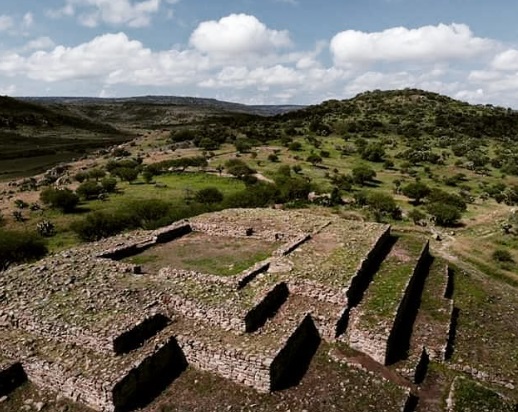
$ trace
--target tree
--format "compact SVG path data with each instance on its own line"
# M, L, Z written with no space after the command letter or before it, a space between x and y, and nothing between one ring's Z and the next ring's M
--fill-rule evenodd
M235 176L240 179L247 175L254 174L255 170L251 169L243 160L234 158L229 160L225 162L225 167L227 170L227 172Z
M373 181L376 176L376 172L371 168L367 166L358 166L352 170L352 175L354 183L361 185L364 185L368 183Z
M414 202L417 206L421 201L421 200L430 194L430 188L425 184L421 182L412 182L404 186L403 186L401 190L404 195L411 199L414 199Z
M106 173L104 170L96 168L93 169L89 171L88 172L88 177L94 179L95 179L96 183L98 181L106 175Z
M44 203L50 205L50 207L61 210L62 212L67 213L73 212L75 208L79 202L79 197L69 189L61 189L49 188L44 190L40 194L40 200Z
M139 172L138 170L134 168L122 167L121 168L115 169L112 173L120 178L121 180L126 181L130 183L136 180L138 176Z
M311 153L307 158L306 161L310 162L314 167L317 164L322 163L323 160L322 157L315 153Z
M302 144L300 142L296 141L290 143L288 147L289 150L292 151L300 151L302 148Z
M426 218L426 216L423 212L416 208L413 208L412 210L408 212L408 218L412 220L414 224L417 224L422 221Z
M101 185L105 192L110 193L112 193L116 191L117 181L115 178L111 177L106 177L101 180Z
M396 203L394 199L391 195L377 191L367 193L366 198L366 203L373 212L377 219L377 220L382 216L391 216L397 219L400 215L400 210Z
M93 181L84 182L76 189L76 193L82 198L86 200L96 199L103 192L103 188L100 185Z
M361 151L361 155L362 159L367 160L373 162L381 162L384 160L385 152L384 147L378 142L370 143Z
M223 194L220 190L215 187L207 187L196 192L194 198L198 203L207 204L212 204L221 202L224 198Z
M459 209L452 205L445 203L432 203L427 206L427 211L434 219L437 225L446 227L455 225L461 217L461 213Z
M268 160L271 162L278 162L279 160L279 159L278 155L277 155L273 153L272 153L268 155Z

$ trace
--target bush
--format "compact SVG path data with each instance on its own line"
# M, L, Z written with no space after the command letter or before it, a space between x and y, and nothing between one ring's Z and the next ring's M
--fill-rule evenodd
M412 220L414 224L418 224L419 222L424 220L426 217L426 216L423 212L416 208L413 208L412 210L408 212L408 218Z
M407 197L414 200L415 204L419 204L421 200L430 194L430 188L425 184L421 182L412 182L402 187L401 192Z
M445 203L440 203L432 203L427 206L427 210L430 215L434 218L437 225L446 227L455 225L461 217L461 213L459 209L452 205Z
M85 181L76 189L76 193L82 198L86 200L96 199L103 192L103 188L94 181Z
M83 241L94 241L117 234L130 226L130 221L128 217L120 213L95 212L87 215L83 220L74 222L72 223L71 228Z
M225 167L227 170L227 172L237 177L238 178L242 178L247 175L254 174L255 170L251 169L243 160L239 159L230 159L225 162Z
M47 249L43 240L35 234L27 232L10 231L6 230L0 230L0 271L5 270L12 264L25 262L41 258L47 253Z
M136 200L128 204L127 208L125 209L125 213L128 217L128 221L130 222L130 227L135 228L139 227L145 229L154 229L167 224L171 223L169 216L172 208L172 204L166 201L158 199L144 199L142 200Z
M60 210L65 213L69 213L74 211L76 206L79 202L79 197L69 189L61 189L49 188L44 190L40 194L40 200L51 207Z
M203 204L207 204L218 203L222 201L224 197L220 190L215 187L207 187L196 192L194 197L195 201Z
M115 178L111 177L106 177L101 180L101 185L104 191L108 193L112 193L116 191L117 181Z
M492 259L497 262L502 263L510 263L514 262L514 260L511 254L508 250L502 249L496 249L492 254Z
M400 218L401 212L394 199L391 195L381 192L376 191L367 193L365 200L366 206L367 204L374 214L377 220L383 216L390 216L396 219Z
M372 169L370 167L364 166L360 166L355 168L352 170L352 175L353 181L357 184L364 185L368 183L373 181L376 176L376 172Z
M292 151L300 151L302 148L302 144L300 142L296 141L290 143L288 147L289 150Z

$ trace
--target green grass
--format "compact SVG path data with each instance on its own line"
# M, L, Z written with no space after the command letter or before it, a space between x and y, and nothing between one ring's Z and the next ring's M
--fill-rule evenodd
M369 288L368 293L362 305L363 314L362 319L363 324L372 326L377 325L380 321L389 319L396 311L404 294L406 285L410 279L423 245L423 241L409 236L401 236L375 275L372 283ZM406 255L404 259L399 256L402 254Z
M497 393L471 380L461 378L456 380L455 385L455 394L454 398L455 404L453 412L510 412L515 411L514 406L507 402Z

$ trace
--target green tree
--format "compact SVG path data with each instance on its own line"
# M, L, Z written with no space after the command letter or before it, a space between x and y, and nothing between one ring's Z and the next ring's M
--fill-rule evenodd
M402 187L401 192L407 197L414 200L414 202L417 206L421 201L421 200L430 194L430 188L425 184L421 182L412 182Z
M383 147L380 142L373 142L375 143L370 143L361 151L361 155L362 159L367 160L373 162L380 162L384 161L385 151Z
M95 168L88 171L88 177L95 180L97 182L104 177L105 177L106 173L104 170L97 168Z
M125 167L121 167L121 168L116 169L111 173L119 177L122 181L126 181L130 183L136 180L138 176L139 172L138 169Z
M234 158L235 159L230 159L225 162L225 167L227 172L239 178L243 178L244 176L254 174L256 171L249 167L244 161L240 159Z
M323 160L322 157L315 153L311 153L307 158L306 161L310 162L314 167L317 163L318 164L322 163Z
M369 183L373 182L376 176L376 172L371 168L367 166L357 166L359 167L355 167L352 171L352 176L354 183L361 185L365 185Z
M115 178L111 177L106 177L101 180L101 185L105 192L110 193L112 193L116 191L117 181Z
M86 200L96 199L103 191L103 187L93 181L85 181L76 189L76 193L82 198Z
M74 211L76 206L79 202L79 197L69 189L63 189L47 188L40 193L40 200L51 207L60 210L65 213L69 213Z
M448 227L455 225L459 220L462 216L460 210L454 206L450 204L444 203L436 203L438 202L427 205L427 212L434 218L436 225Z

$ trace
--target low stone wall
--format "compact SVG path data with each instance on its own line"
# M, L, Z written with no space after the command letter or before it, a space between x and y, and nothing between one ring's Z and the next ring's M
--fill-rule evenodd
M406 353L408 348L412 325L417 312L417 308L410 307L415 303L416 295L419 301L426 276L428 272L423 272L424 266L428 264L430 258L429 249L429 243L427 242L421 251L417 262L413 269L408 281L403 290L403 296L397 308L391 317L386 318L394 319L392 323L388 323L384 325L377 325L377 331L371 330L359 326L361 321L362 313L357 306L350 310L349 327L348 326L347 340L350 346L355 349L365 353L381 364L389 364L394 362L400 358L402 352Z
M289 295L289 291L286 283L282 282L273 287L270 291L267 292L265 296L260 299L258 304L253 307L245 316L245 324L246 332L251 333L256 331L264 325L268 319L274 317L279 308L285 303Z
M289 288L292 293L299 295L304 296L318 300L322 302L325 302L333 304L341 304L345 305L347 302L345 298L345 289L340 291L312 280L304 279L293 279L289 281Z
M458 320L460 312L460 309L454 306L453 299L450 303L450 321L448 327L445 346L442 355L444 361L450 360L453 354L456 336Z
M140 322L133 326L133 327L122 333L113 340L113 350L115 354L122 354L127 353L139 347L147 340L156 335L159 331L163 329L170 323L170 319L166 316L160 313L145 318Z
M254 279L258 275L265 272L269 269L271 262L270 258L259 262L250 268L245 270L237 275L235 278L235 282L238 289L240 289L244 287Z
M217 308L210 307L201 303L188 300L180 296L172 295L168 295L165 303L169 311L167 312L174 311L190 319L201 320L217 326L226 331L245 332L246 328L244 320L243 314L238 312L232 313L227 309L223 308Z
M423 289L431 261L431 256L429 252L429 243L428 240L421 250L417 263L414 268L411 276L405 288L404 296L401 300L395 315L395 319L387 339L386 346L385 364L390 364L404 358L409 348L413 324L416 318Z
M311 235L307 234L303 234L292 241L282 246L273 252L273 256L275 256L279 257L287 255L296 249L301 245L311 239Z
M304 375L313 356L316 352L320 343L320 337L311 316L307 313L294 332L288 338L276 355L270 367L270 380L271 390L280 390L298 384Z
M373 277L375 268L380 264L382 260L381 256L386 249L391 237L391 228L389 225L386 230L374 241L370 250L364 258L360 262L352 279L346 289L347 300L349 308L355 307L361 300Z
M273 361L273 357L254 355L235 348L215 346L199 341L190 336L178 335L177 339L188 363L199 369L217 374L232 381L252 387L261 392L269 392L271 388L270 381L270 366Z

